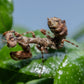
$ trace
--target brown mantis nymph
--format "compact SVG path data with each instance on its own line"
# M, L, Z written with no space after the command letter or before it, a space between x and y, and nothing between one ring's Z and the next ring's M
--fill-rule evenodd
M43 38L37 37L35 36L34 32L31 31L27 32L26 33L26 34L31 33L32 33L32 37L28 37L24 36L23 37L24 33L22 34L18 34L20 33L10 30L12 31L8 31L4 33L3 32L3 37L4 35L7 41L7 46L10 47L15 47L17 43L22 47L23 51L10 52L10 56L15 60L18 60L30 58L32 57L32 54L30 50L30 45L28 45L33 43L37 45L35 46L41 51L42 55L42 63L43 61L43 52L47 53L48 52L48 48L57 49L62 48L64 45L64 41L65 41L72 44L73 46L74 44L77 48L78 46L79 45L75 45L75 44L67 40L66 39L67 33L67 29L65 20L61 20L60 18L54 17L52 18L48 18L48 26L50 30L53 34L53 37L49 35L47 35L46 30L42 29L40 30L42 34L43 33L46 37L47 38Z

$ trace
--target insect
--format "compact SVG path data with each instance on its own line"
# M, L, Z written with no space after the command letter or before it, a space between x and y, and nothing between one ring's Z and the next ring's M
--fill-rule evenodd
M4 35L7 41L7 46L12 48L16 46L17 44L17 43L22 47L23 51L10 52L11 59L12 57L14 60L18 60L30 58L32 57L32 54L30 50L30 46L27 40L27 37L21 36L25 33L21 34L17 33L19 32L12 31L8 31L4 33L3 32L3 37ZM32 36L35 37L34 33L32 32L25 32L28 33L32 33Z
M62 48L64 45L64 41L65 41L72 44L73 46L74 44L77 48L78 46L79 45L75 45L75 44L67 40L66 39L67 33L67 29L65 20L60 20L62 19L55 17L51 17L53 18L48 18L48 26L50 30L53 34L53 37L47 34L47 31L44 29L42 29L40 30L42 34L43 34L47 37L46 38L42 38L38 37L35 36L34 32L30 31L22 34L17 33L19 32L12 31L8 31L4 33L3 32L3 37L4 35L7 41L7 46L10 47L15 47L17 43L22 47L23 51L21 51L11 52L10 55L14 60L18 60L30 58L32 57L32 54L30 50L30 44L34 43L35 45L36 43L36 47L41 51L42 57L42 62L44 62L43 57L43 53L45 53L43 52L48 53L48 48L57 49ZM22 35L27 34L29 34L27 33L32 33L32 37L28 37ZM41 70L42 72L42 69Z
M50 37L50 38L55 44L55 48L58 49L64 46L64 41L65 41L72 44L73 46L74 44L77 48L78 46L79 45L75 45L75 44L67 40L66 39L67 34L68 34L65 20L61 20L60 18L54 17L52 18L48 18L48 26L51 31L54 35L54 37L52 38L48 35L46 35L46 30L42 29L41 30L42 33L48 37L46 38Z

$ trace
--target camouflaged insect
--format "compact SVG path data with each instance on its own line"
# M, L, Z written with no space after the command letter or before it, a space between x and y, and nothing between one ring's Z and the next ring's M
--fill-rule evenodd
M48 53L48 48L57 49L58 49L64 46L64 41L65 41L72 44L73 46L74 44L77 48L78 46L79 45L75 45L75 44L67 40L66 39L67 33L67 29L65 20L61 20L60 18L54 17L52 18L48 18L48 26L51 32L52 32L54 37L53 37L49 35L47 35L47 33L45 29L41 29L41 31L40 29L41 33L42 33L47 37L45 38L36 37L34 33L35 32L30 31L22 34L17 33L19 32L12 31L8 31L4 33L3 32L3 37L4 35L7 41L7 46L10 47L15 47L17 43L22 47L23 51L10 52L10 56L15 60L18 60L30 58L32 57L32 54L30 50L30 45L28 45L33 43L37 45L35 46L41 51L42 55L42 62L43 60L43 55L44 51L46 53ZM27 34L29 34L27 33L32 33L32 37L28 37L22 35Z

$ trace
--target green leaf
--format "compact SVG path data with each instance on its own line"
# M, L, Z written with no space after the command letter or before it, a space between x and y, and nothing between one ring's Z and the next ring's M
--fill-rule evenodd
M5 46L1 49L0 54L1 55L4 57L1 57L1 60L5 60L1 62L3 63L0 64L1 66L2 67L7 69L16 71L17 70L21 73L23 73L33 75L39 76L39 75L41 71L42 65L41 54L38 54L41 52L37 50L35 46L36 45L30 45L31 47L31 51L33 55L34 56L30 59L19 61L18 62L18 63L10 58L9 52L10 54L11 51L15 51L20 50L22 49L18 46L14 48L10 49L6 47L8 46ZM57 69L60 63L65 55L64 51L62 50L63 51L59 51L55 52L56 50L52 53L44 54L44 57L45 61L43 65L42 76L45 77L51 77L55 76L56 72L55 72ZM40 32L39 31L35 31L35 34L40 36ZM8 51L4 53L3 53L6 49ZM41 36L42 37L43 37L42 33Z
M83 79L84 81L82 74L83 76L84 70L84 66L83 68L84 62L83 63L84 57L84 53L83 48L84 50L83 46L80 46L80 43L78 48L68 43L65 43L65 47L60 49L61 50L54 50L50 49L48 54L44 54L44 60L45 60L43 64L43 68L42 73L41 70L42 68L42 62L41 57L42 59L40 52L41 54L41 52L37 50L34 44L29 46L31 46L31 51L33 55L32 58L24 60L18 61L16 61L12 59L11 58L9 54L12 50L13 51L21 50L21 48L18 44L17 47L9 49L7 46L4 46L0 51L0 68L3 69L4 69L15 72L19 74L19 73L23 74L25 74L21 76L22 78L24 77L25 79L25 75L32 79L28 80L30 79L26 79L26 81L18 81L21 79L16 80L17 83L32 83L33 81L30 80L34 80L37 79L37 80L33 82L36 82L36 84L39 80L40 82L39 76L40 72L41 72L41 78L48 78L50 77L51 79L55 79L54 84L64 84L71 82L70 84L72 84L71 80L72 81L75 81L72 83L77 84L81 84L79 83L83 84ZM35 35L38 37L42 37L43 39L44 35L42 35L39 31L35 31ZM15 78L16 77L20 78L20 76L18 74L18 76L14 74L13 76L12 74L13 78L11 77L9 81L7 82L12 82ZM74 41L75 40L67 39L76 44L79 44ZM25 36L31 36L31 34L27 35ZM77 80L80 79L80 82ZM63 83L60 82L64 81L63 82ZM80 71L81 69L81 73ZM59 76L60 74L60 78ZM66 77L67 75L67 79ZM53 84L53 81L52 82Z
M13 14L13 1L11 0L0 0L0 33L2 33L11 29L13 21L12 12Z
M54 84L83 84L84 82L84 51L80 49L80 47L77 49L71 50L70 46L67 45L68 48L66 48L67 52L67 53L59 67L57 71L56 72L57 76L56 74Z
M24 84L52 84L53 83L53 79L49 78L43 78L41 79L33 80L26 83Z
M14 84L23 83L23 84L27 82L28 81L32 80L33 79L38 79L36 76L28 75L14 71L8 70L5 68L6 69L0 68L0 83L5 84Z

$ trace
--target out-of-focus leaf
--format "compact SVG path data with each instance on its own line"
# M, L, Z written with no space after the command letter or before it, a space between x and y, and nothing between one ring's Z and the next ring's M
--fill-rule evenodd
M0 0L0 33L2 33L11 29L13 21L12 12L13 14L13 1L11 0Z
M14 71L9 70L1 68L0 69L0 82L3 84L14 84L23 83L23 84L27 82L27 81L31 81L33 79L38 79L38 77L30 75L28 75Z
M0 34L0 49L4 46L6 42L5 41L2 37L2 34Z
M49 78L41 78L43 79L33 80L26 83L24 84L52 84L53 83L53 79Z
M80 30L76 32L74 36L72 38L76 40L80 38L82 38L80 37L84 35L84 27L83 27L81 28L80 29Z
M21 33L21 34L26 32L29 31L27 27L27 29L23 27L19 26L15 26L11 29L17 32Z

